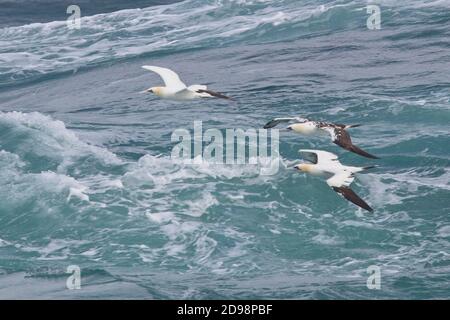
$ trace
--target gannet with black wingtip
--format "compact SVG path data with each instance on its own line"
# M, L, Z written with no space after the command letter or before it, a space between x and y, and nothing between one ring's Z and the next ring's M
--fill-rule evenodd
M264 127L264 129L272 128L281 123L294 122L293 124L289 125L286 129L305 135L315 135L323 133L329 134L334 143L347 150L368 158L377 159L379 158L366 152L353 144L350 136L346 129L352 128L360 126L359 124L355 125L348 125L329 123L330 122L313 121L299 117L288 117L286 118L276 118L268 122Z
M187 86L182 82L177 74L173 71L169 69L155 66L141 66L145 69L157 73L163 80L166 86L162 87L152 87L142 92L149 92L153 93L161 98L166 99L182 101L185 100L190 100L200 98L208 98L213 97L231 100L232 99L220 93L215 92L208 90L206 85L195 85Z
M339 161L337 155L329 152L318 150L311 150L303 149L299 151L303 158L312 163L302 163L295 166L294 168L303 172L318 176L323 176L327 178L326 182L333 190L349 201L366 210L371 212L374 210L349 187L355 178L354 174L369 169L374 168L374 166L362 167L344 166Z

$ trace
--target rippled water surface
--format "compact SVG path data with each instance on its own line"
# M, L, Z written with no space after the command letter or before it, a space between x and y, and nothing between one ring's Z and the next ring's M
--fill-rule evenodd
M81 30L68 30L65 21L54 21L42 11L33 24L12 23L0 26L0 298L293 298L308 299L450 298L450 171L449 133L450 111L450 1L377 1L381 9L381 30L367 30L366 1L303 1L188 0L165 5L147 2L140 8L111 7L81 18ZM373 214L366 213L336 195L322 180L293 172L300 148L324 149L338 154L345 164L370 165L376 162L346 152L325 139L312 139L281 132L280 151L282 158L279 173L263 177L256 166L189 165L170 160L172 132L178 128L192 129L194 120L203 120L203 129L259 128L272 117L296 115L363 126L351 130L354 142L379 157L377 169L359 176L352 188L376 209ZM138 92L161 83L157 76L139 68L145 64L174 68L187 83L204 83L235 98L234 102L213 99L180 103L162 100ZM67 266L79 265L82 273L82 290L66 290ZM381 290L367 290L367 268L372 265L381 267Z

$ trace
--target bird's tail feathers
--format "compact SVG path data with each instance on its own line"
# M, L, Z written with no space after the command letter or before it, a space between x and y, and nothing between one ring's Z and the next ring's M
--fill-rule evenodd
M345 125L345 129L353 128L358 127L362 126L360 125L362 124L355 124L351 125Z
M229 100L233 101L233 99L232 98L225 95L221 93L216 92L209 90L203 89L199 89L195 91L200 94L204 94L205 97L214 97Z
M363 172L377 167L379 166L373 165L369 166L361 167L348 167L348 171L349 171L353 174Z

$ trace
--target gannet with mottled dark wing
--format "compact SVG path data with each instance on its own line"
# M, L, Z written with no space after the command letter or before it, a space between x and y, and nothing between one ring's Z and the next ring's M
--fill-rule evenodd
M209 98L213 97L231 100L230 98L220 93L208 90L206 85L195 85L187 86L182 82L177 74L173 71L169 69L155 66L143 66L144 69L157 73L163 80L166 86L162 87L152 87L142 92L146 92L153 93L158 96L164 99L177 100L181 101L184 100L190 100L200 98Z
M290 122L295 120L298 123L300 123L308 121L309 120L299 117L288 117L284 118L275 118L265 124L263 128L266 129L272 128L276 126L281 123L283 123Z
M334 143L347 150L368 158L377 159L379 158L370 154L356 146L352 142L349 134L346 129L357 127L361 125L348 125L329 123L330 122L312 121L298 117L293 117L289 118L276 118L268 122L264 127L265 129L272 128L281 123L294 122L293 124L289 125L286 129L305 135L316 135L322 133L328 133Z
M333 190L349 201L366 210L371 212L374 210L350 188L350 184L355 180L354 174L374 167L375 166L363 167L344 166L338 161L338 157L334 154L329 152L318 150L308 150L304 149L299 151L303 158L312 163L302 163L295 166L294 168L300 171L308 173L313 175L326 177L327 178L326 182Z

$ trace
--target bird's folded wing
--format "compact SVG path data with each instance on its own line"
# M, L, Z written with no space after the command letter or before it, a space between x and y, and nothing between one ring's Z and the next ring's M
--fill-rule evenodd
M165 86L170 88L176 91L177 90L181 90L186 88L186 85L182 82L177 74L173 71L169 69L155 66L143 66L141 67L145 69L156 73L164 80Z
M303 158L315 164L321 164L325 165L333 163L334 164L338 159L337 155L333 154L333 153L320 150L315 150L301 149L299 151L302 157Z
M269 129L274 127L281 123L289 122L294 120L298 122L304 122L308 121L307 119L299 117L286 117L284 118L275 118L270 121L264 125L263 129Z

